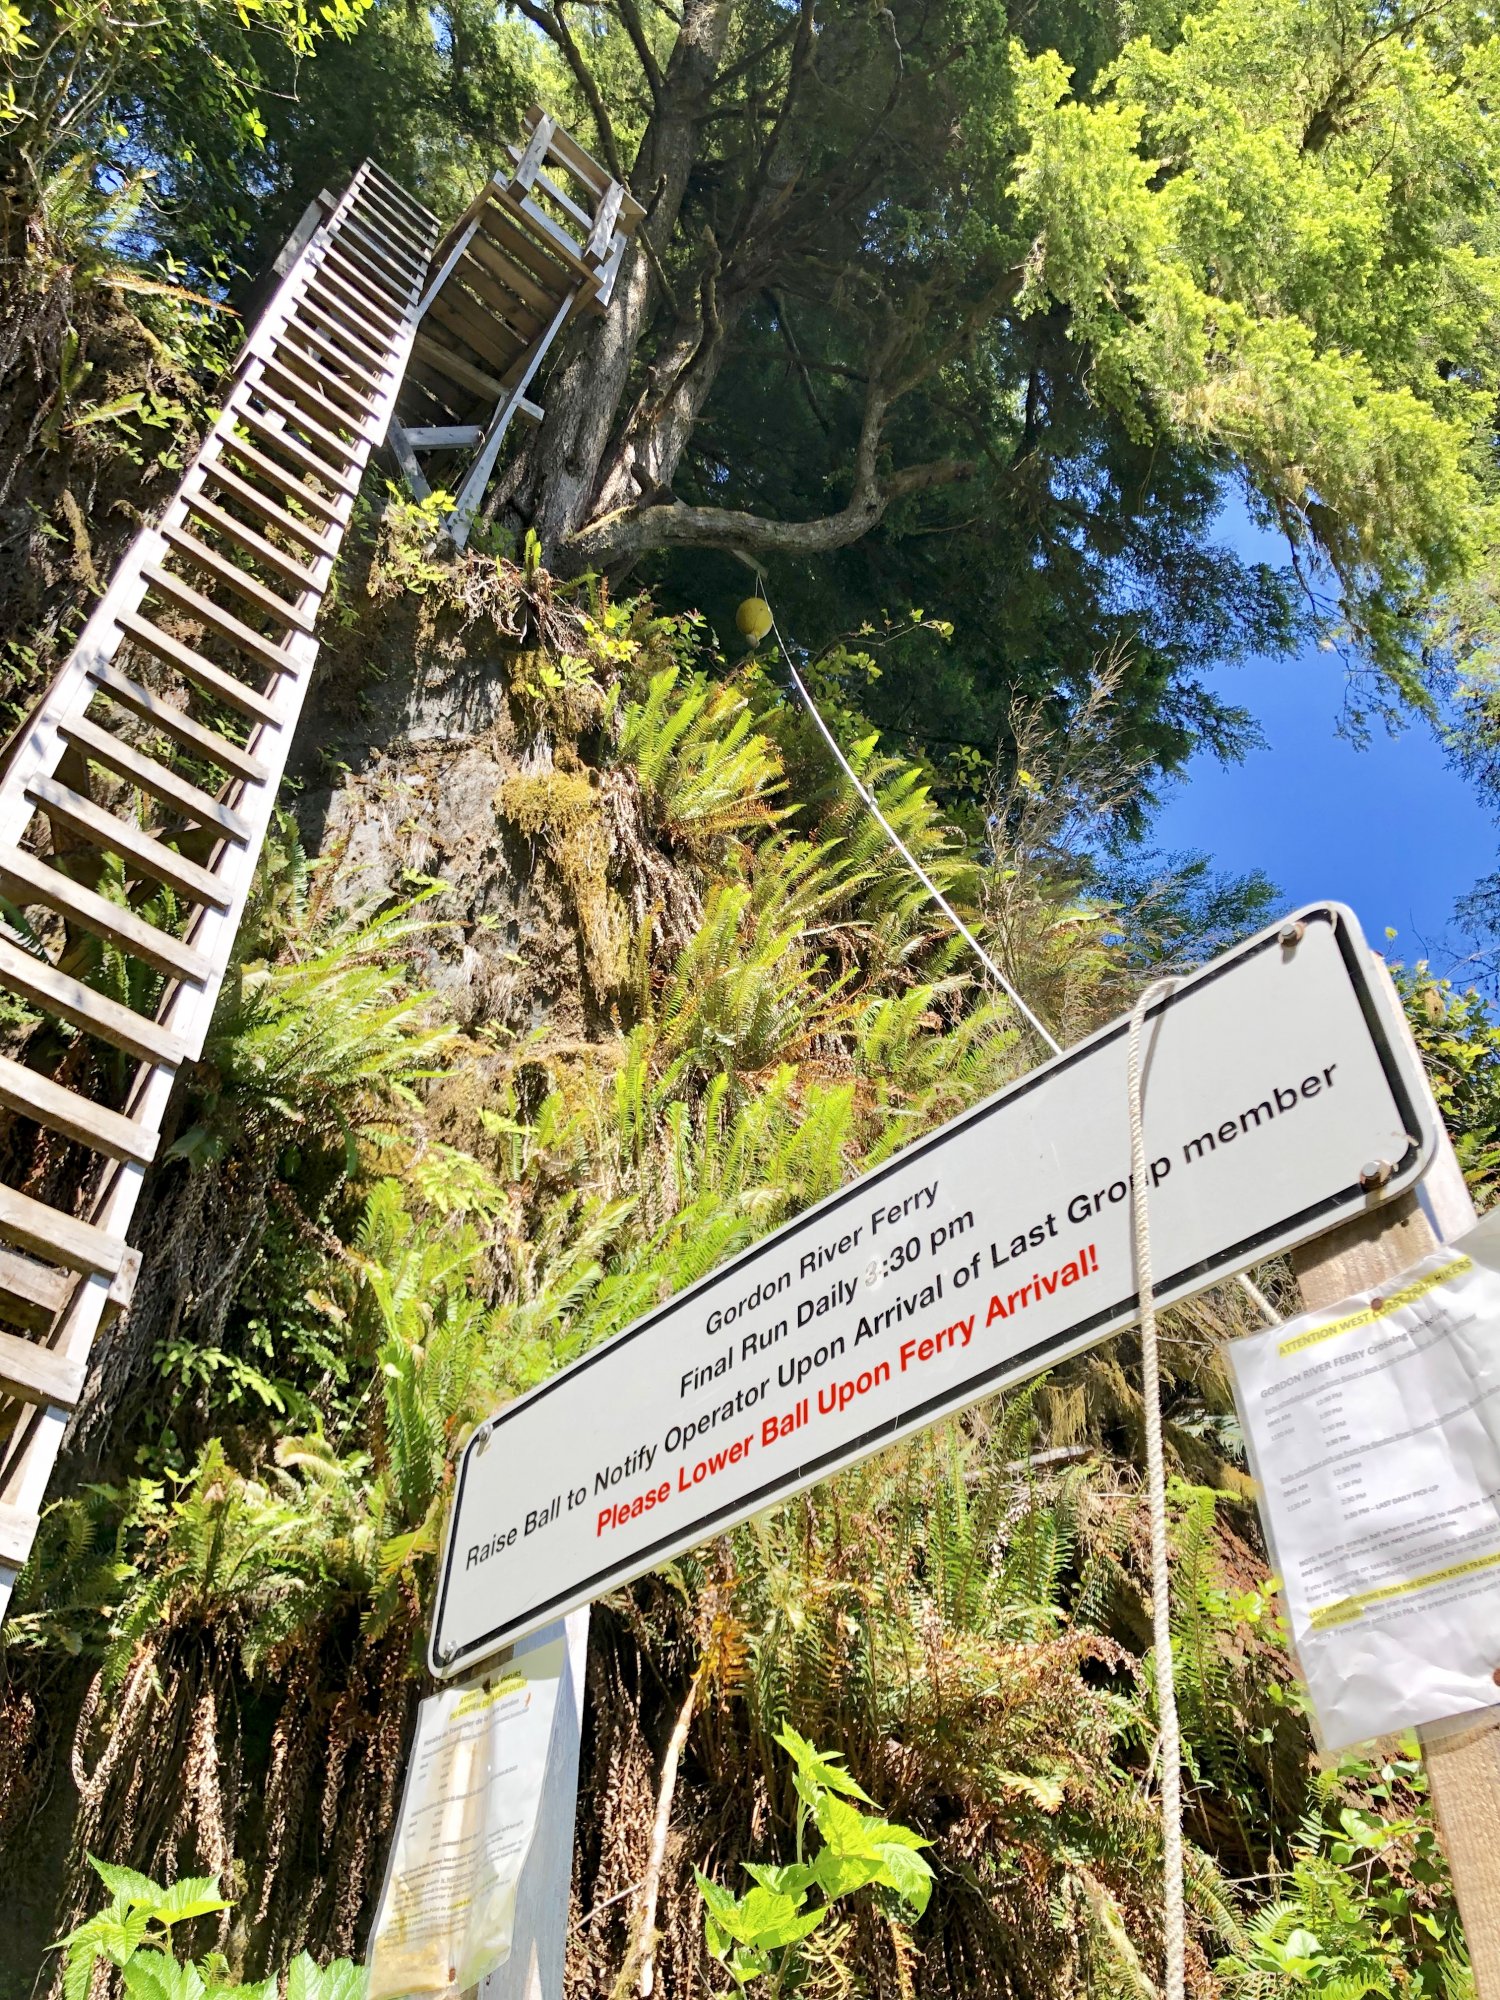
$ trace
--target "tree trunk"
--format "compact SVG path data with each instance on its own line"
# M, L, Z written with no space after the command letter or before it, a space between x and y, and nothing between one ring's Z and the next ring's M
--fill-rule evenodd
M627 252L608 314L575 349L549 388L546 420L513 467L502 501L508 522L517 529L529 525L540 538L545 560L589 516L604 456L628 382L630 368L661 294L656 264L670 242L699 145L698 120L719 65L730 18L731 0L687 0L680 30L656 94L656 103L631 174L633 190L649 211L640 231L649 243L636 242Z

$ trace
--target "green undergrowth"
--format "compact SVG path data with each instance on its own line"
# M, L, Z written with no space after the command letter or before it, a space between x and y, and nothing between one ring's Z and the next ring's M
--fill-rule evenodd
M221 1301L150 1322L136 1395L103 1430L96 1477L51 1504L5 1637L0 1852L13 1867L51 1785L76 1784L55 1936L92 1910L91 1854L159 1880L216 1875L227 1895L183 1940L229 1982L361 1950L392 1823L453 1463L472 1425L847 1179L1034 1064L1038 1053L847 793L762 662L709 676L694 663L699 629L584 586L561 592L533 564L478 557L440 586L514 648L514 704L531 756L491 809L527 831L563 883L608 1024L592 1037L445 1017L427 973L466 941L438 883L417 880L388 908L347 912L282 824L149 1210L197 1233L194 1268L231 1270ZM776 1961L775 1980L811 1995L1148 1993L1160 1952L1154 1717L1134 1355L1127 1340L874 1459L608 1599L596 1611L575 1891L592 1916L572 1953L570 1993L604 1995L650 1950L665 1992L701 1993L761 1976L743 1908L721 1885L705 1943L698 1883L797 1864L798 1795L777 1743L822 1743L931 1863L932 1893L886 1909L871 1877ZM1173 1640L1187 1737L1193 1979L1202 1993L1462 1993L1462 1951L1416 1765L1348 1763L1318 1774L1259 1549L1218 1345L1244 1323L1235 1298L1177 1314L1167 1365L1177 1571ZM1043 1010L1077 1033L1114 1013L1143 970L1133 912L1093 897L1059 830L1086 815L1085 757L1028 755L1026 801L997 800L983 848L943 820L923 775L858 731L851 752L894 824ZM637 1895L667 1734L688 1717L651 1935Z

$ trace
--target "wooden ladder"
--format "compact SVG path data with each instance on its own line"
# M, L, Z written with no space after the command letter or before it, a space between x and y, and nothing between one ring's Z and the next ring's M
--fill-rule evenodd
M371 452L383 440L409 359L438 221L369 161L306 239L240 353L222 410L159 522L140 531L57 678L7 750L0 784L0 989L32 1010L82 1031L62 1066L82 1088L0 1055L0 1106L54 1137L45 1151L57 1199L0 1184L0 1322L0 1413L0 1619L32 1544L47 1484L100 1327L128 1301L139 1259L125 1241L177 1073L203 1049L316 656L315 623ZM117 994L146 994L140 1005L110 995L90 978L103 941ZM111 1107L91 1080L112 1072L128 1079Z

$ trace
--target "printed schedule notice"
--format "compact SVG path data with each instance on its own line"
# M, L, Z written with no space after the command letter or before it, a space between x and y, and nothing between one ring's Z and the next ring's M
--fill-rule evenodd
M1449 1250L1436 1253L1383 1289L1230 1344L1239 1403L1300 1662L1328 1748L1489 1706L1500 1697L1494 1674L1500 1665L1500 1274Z

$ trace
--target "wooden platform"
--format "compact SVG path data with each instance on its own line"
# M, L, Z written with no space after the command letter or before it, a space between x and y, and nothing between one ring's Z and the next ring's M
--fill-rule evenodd
M538 106L528 114L528 144L510 147L511 165L494 175L438 245L420 303L419 326L389 439L413 495L425 499L435 487L455 495L446 529L456 545L463 547L483 504L506 432L515 417L537 424L544 414L528 392L562 326L577 312L607 312L628 240L645 214L639 202Z

